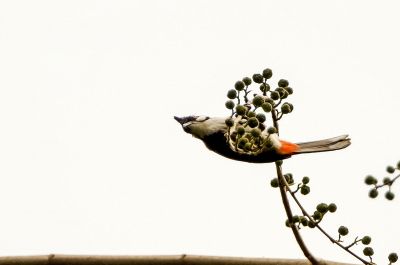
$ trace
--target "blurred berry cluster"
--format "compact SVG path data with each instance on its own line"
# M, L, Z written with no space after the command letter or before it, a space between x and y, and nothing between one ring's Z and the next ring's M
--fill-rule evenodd
M282 118L283 115L293 111L293 104L286 102L281 102L293 93L293 89L289 86L289 82L283 78L278 81L278 87L272 90L268 82L272 75L272 70L267 68L262 71L262 74L256 73L251 78L245 77L235 83L234 88L228 91L227 96L229 99L225 104L226 108L231 110L231 115L227 118L225 122L228 127L228 139L232 148L238 152L253 154L257 154L267 148L271 148L272 144L270 140L269 135L277 133L277 128L271 126L267 128L266 123L267 118L265 114L271 114L272 119L276 121ZM255 91L248 89L253 82L259 86Z
M378 179L371 175L367 175L365 179L365 183L374 187L369 191L369 197L372 198L376 198L379 194L378 190L383 187L387 186L389 188L388 189L385 194L385 198L388 200L393 200L395 196L391 189L394 183L400 176L400 175L394 176L396 177L391 177L387 176L382 179L382 183L378 183ZM397 171L396 170L400 171L400 162L399 160L396 167L391 166L387 166L386 170L388 174L393 174Z

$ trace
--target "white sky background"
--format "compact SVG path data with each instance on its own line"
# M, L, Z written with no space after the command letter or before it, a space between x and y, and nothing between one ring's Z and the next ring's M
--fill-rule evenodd
M362 183L367 173L385 177L385 166L399 161L400 129L398 121L400 92L399 72L400 52L398 1L392 1L166 1L1 1L0 6L0 208L0 255L50 254L188 254L301 258L302 254L289 230L284 225L285 217L278 190L272 189L268 183L274 175L274 164L254 165L227 160L208 151L201 142L184 133L172 115L206 114L212 116L223 116L229 113L225 108L226 93L237 80L269 67L274 71L273 87L279 78L287 78L295 92L288 100L294 104L294 112L281 121L281 137L295 142L320 139L349 133L353 143L349 148L337 152L299 156L284 162L284 171L293 173L298 181L305 175L311 176L311 195L300 198L311 212L318 202L337 202L338 212L327 216L322 224L335 236L339 224L350 228L349 244L355 236L371 235L377 263L385 264L387 254L392 251L400 252L398 220L400 207L400 197L390 202L381 197L374 201L367 197L368 187ZM358 262L334 246L316 230L302 229L305 241L315 255L325 259ZM399 195L400 188L397 184L393 189Z

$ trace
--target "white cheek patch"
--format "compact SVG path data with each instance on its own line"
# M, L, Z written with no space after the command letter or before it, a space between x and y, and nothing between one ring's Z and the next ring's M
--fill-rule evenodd
M210 118L206 116L199 116L196 120L196 121L201 122L205 121Z
M225 124L225 119L223 118L215 118L209 119L211 118L206 117L206 120L202 122L194 122L190 125L191 133L197 138L203 139L204 137L221 131L225 132L227 128Z

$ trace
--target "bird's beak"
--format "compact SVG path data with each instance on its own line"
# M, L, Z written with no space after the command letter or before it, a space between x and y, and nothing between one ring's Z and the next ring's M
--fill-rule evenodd
M181 117L174 116L174 119L182 125L184 124L184 118L179 118Z

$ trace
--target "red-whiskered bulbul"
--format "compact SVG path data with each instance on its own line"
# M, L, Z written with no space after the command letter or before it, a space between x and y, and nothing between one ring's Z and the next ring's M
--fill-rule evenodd
M345 148L350 145L350 140L347 135L343 135L336 137L317 141L298 143L295 144L287 141L280 140L277 134L272 134L268 136L268 133L264 130L262 134L270 139L272 144L272 148L266 148L255 154L253 153L239 152L229 143L228 128L225 122L226 118L212 118L205 116L197 116L177 117L173 117L181 124L184 131L203 141L207 148L216 153L225 157L236 160L253 163L267 163L288 158L294 155L306 153L323 152L338 150Z

